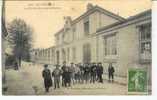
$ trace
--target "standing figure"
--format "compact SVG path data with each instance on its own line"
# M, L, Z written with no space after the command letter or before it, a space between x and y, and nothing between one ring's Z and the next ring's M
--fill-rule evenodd
M96 72L97 74L96 69L96 64L94 62L91 66L91 82L94 83L95 83L96 79Z
M84 77L84 68L82 64L83 63L79 63L80 75L80 79L82 84L83 83Z
M109 83L111 78L112 78L112 83L114 80L114 73L115 71L113 65L112 67L112 63L110 63L108 69L108 73Z
M103 83L102 74L103 76L103 68L102 63L98 63L97 69L97 73L98 81L102 83Z
M56 68L53 70L52 75L54 78L54 89L59 88L60 88L60 82L61 70L59 69L59 65L56 65Z
M85 64L84 69L84 78L86 82L86 84L89 80L90 73L90 69L89 64Z
M64 60L63 65L61 69L62 71L62 86L65 86L65 82L64 84L65 80L65 75L64 77L65 70L67 66L66 67L66 62Z
M70 65L69 69L71 80L72 83L75 84L75 67L74 63L71 63L71 67Z
M52 82L51 73L49 69L48 70L48 65L44 65L44 70L42 71L42 75L44 79L45 91L48 92L49 92L49 88L52 86Z
M80 78L81 74L80 69L78 65L79 64L76 64L75 69L75 81L76 83L80 83L81 81L81 76Z
M65 72L63 74L64 78L64 82L66 88L68 85L70 88L71 84L71 72L69 70L70 68L69 67L65 67Z

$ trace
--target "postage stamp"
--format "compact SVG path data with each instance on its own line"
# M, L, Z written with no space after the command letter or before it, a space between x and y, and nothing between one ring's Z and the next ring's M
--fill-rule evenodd
M128 92L147 92L147 72L145 70L137 69L131 69L129 70L128 71Z

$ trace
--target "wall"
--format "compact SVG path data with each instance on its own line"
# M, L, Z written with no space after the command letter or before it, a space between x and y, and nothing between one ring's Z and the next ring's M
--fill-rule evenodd
M102 34L98 36L98 52L99 50L98 59L99 61L103 62L104 66L104 71L107 73L108 62L113 61L114 63L115 68L116 72L116 75L121 76L127 76L127 72L128 68L140 68L145 69L151 69L151 63L145 64L141 64L140 61L140 50L139 37L139 33L136 27L141 24L148 23L152 22L151 21L151 19L143 20L140 21L141 18L136 20L140 20L139 21L133 24L124 26L118 29L103 33ZM117 50L118 54L116 56L110 57L106 57L104 54L104 37L105 35L115 33L116 31L117 39ZM110 61L106 62L105 62L105 58L106 58ZM150 74L150 70L149 70L149 74Z

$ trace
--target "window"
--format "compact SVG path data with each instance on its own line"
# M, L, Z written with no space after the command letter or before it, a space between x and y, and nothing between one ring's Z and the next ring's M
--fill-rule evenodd
M69 62L70 54L70 48L68 48L67 51L67 59Z
M50 56L50 50L48 48L48 59Z
M62 43L68 43L69 41L69 35L68 30L67 32L62 34Z
M56 58L57 56L56 61L57 59L57 64L61 63L60 62L60 52L58 50L56 53Z
M39 51L39 57L41 57L41 51Z
M139 26L140 40L140 50L141 58L144 59L151 59L151 24L150 23L148 24L141 25Z
M84 44L83 47L83 63L90 63L91 61L91 46L88 42L87 44Z
M73 31L72 35L74 35L72 37L74 41L76 37L76 26L73 26L72 31Z
M37 52L35 52L35 57L37 54Z
M54 57L54 50L52 48L51 53L51 57Z
M66 53L64 49L62 49L62 60L65 61L66 61Z
M65 41L65 34L63 32L62 37L62 43L66 42Z
M75 62L76 58L76 48L74 46L72 49L73 52L71 53L73 53L72 56L73 62Z
M116 38L116 34L113 35L109 36L108 36L104 38L104 43L105 41L104 46L105 44L104 48L105 46L105 55L116 55L117 53L117 49Z
M139 27L140 37L141 51L140 49L141 53L143 53L147 52L151 53L151 25L149 24L144 24L146 25L142 25Z
M60 35L56 36L56 42L58 45L60 40L59 36Z
M85 20L84 23L84 32L85 36L89 35L89 18Z

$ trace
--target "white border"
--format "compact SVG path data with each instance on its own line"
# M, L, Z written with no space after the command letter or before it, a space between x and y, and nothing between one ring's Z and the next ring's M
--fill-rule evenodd
M110 100L118 99L121 100L134 100L132 99L137 100L137 99L140 100L157 100L157 99L154 98L156 98L157 90L157 1L153 1L153 5L152 6L153 9L152 20L153 18L152 25L153 23L152 28L152 82L153 80L152 85L152 96L21 96L18 98L14 98L17 96L0 96L0 98L1 100L5 99L6 100L14 99L18 100L16 99L25 100L32 99L43 100L45 99L49 100L47 99L60 100L66 100L64 99L72 100L76 99L81 100L83 99L88 100L105 100L103 99ZM0 83L1 88L2 86L2 78L0 78L1 82ZM1 58L1 54L0 57L0 63L2 66ZM0 5L2 5L2 0L0 0ZM2 77L2 73L0 71L0 77ZM0 91L2 95L2 87L0 90ZM0 10L0 17L1 15L1 8ZM0 36L0 42L1 44L1 40L2 40ZM0 22L1 24L1 19ZM0 29L1 31L1 26ZM0 51L1 53L1 48ZM0 69L1 71L1 66Z
M0 92L2 95L2 54L1 56L2 52L1 50L3 49L1 48L0 49L0 67L1 65L0 70L0 78L1 76L0 81L0 86L1 90L0 88ZM1 33L1 20L2 10L2 5L1 7L2 3L2 0L0 2L0 34ZM0 46L2 47L2 34L1 34L0 35L1 35L0 38Z
M153 80L152 85L152 94L154 97L157 93L157 1L153 1L152 8L153 13L152 14L152 82Z

